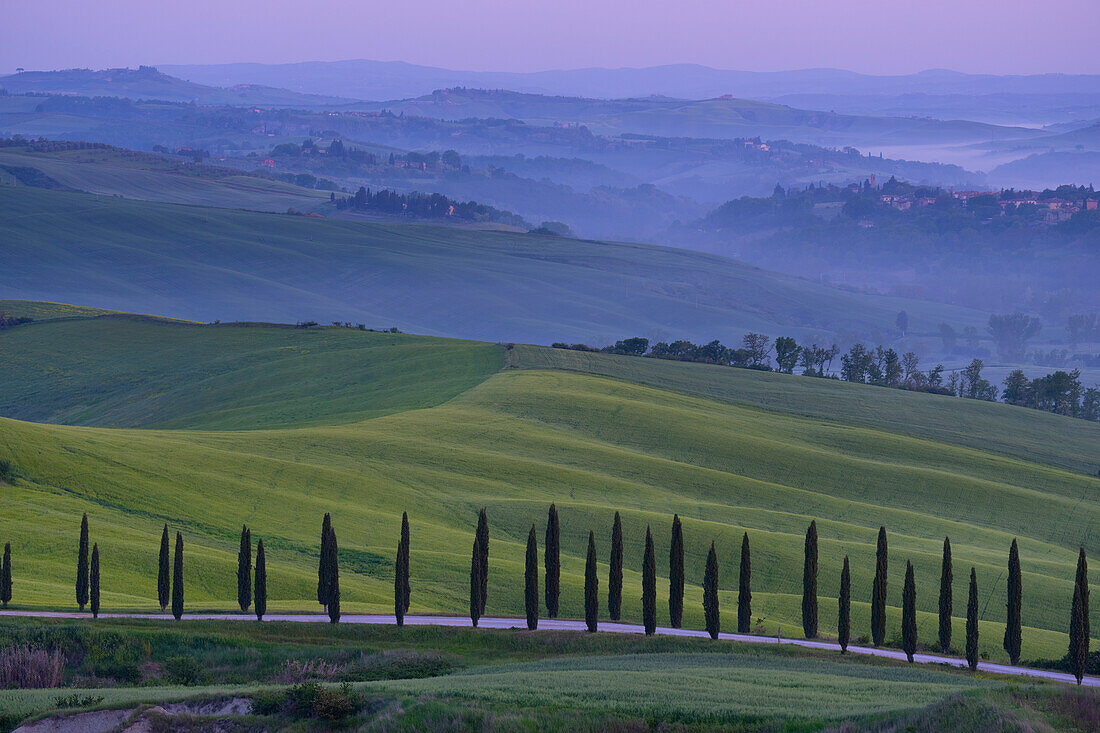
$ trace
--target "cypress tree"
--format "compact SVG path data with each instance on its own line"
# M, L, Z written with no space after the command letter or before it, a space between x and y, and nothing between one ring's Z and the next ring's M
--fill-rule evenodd
M473 627L477 627L481 612L480 594L482 585L481 586L480 571L481 565L480 560L481 554L480 543L480 539L475 533L475 537L472 548L470 578L470 592L469 605L470 615Z
M599 602L598 597L598 582L596 552L594 534L590 530L585 570L585 619L588 632L597 632Z
M76 600L82 612L89 599L89 537L88 520L85 512L82 518L79 541L77 574L76 579Z
M1006 626L1003 643L1003 647L1008 654L1012 664L1016 665L1019 661L1021 649L1021 611L1022 595L1021 574L1017 542L1015 537L1011 544L1009 557L1006 620Z
M953 593L953 576L952 559L949 538L945 537L943 548L939 602L939 640L940 648L943 653L949 653L952 631Z
M326 587L328 591L327 608L330 622L334 624L339 622L341 613L340 606L339 568L338 555L338 545L335 530L330 524L327 547L327 558L326 562L327 578Z
M257 551L254 578L255 585L254 600L254 610L258 621L262 621L263 616L266 612L267 602L266 571L266 563L264 549L261 538L257 544Z
M100 573L98 543L93 545L91 556L89 580L90 590L90 608L93 618L98 618L100 606Z
M972 566L969 585L966 624L966 657L968 665L971 671L976 670L978 665L978 593L975 570Z
M242 525L238 558L237 580L238 586L238 602L241 612L247 611L252 601L251 555L251 547L250 532L246 526Z
M903 647L909 662L913 663L917 642L917 635L915 601L915 586L914 571L911 562L907 561L906 571L903 589L902 627Z
M746 531L744 534L741 548L739 582L738 607L738 632L744 634L749 633L751 628L751 566L749 538Z
M177 622L182 617L184 606L183 561L183 542L181 533L177 531L173 562L173 579L171 599L172 613Z
M528 629L533 630L537 629L539 614L538 564L536 532L534 523L532 523L527 542L525 565L525 607Z
M331 529L331 518L329 513L325 513L322 525L318 575L317 598L319 604L325 607L331 594L329 585L331 573L327 565L329 558L328 546Z
M12 571L11 548L10 542L5 544L2 561L0 561L0 602L5 608L12 599Z
M623 574L623 548L622 531L620 515L616 512L614 518L611 543L611 553L609 565L609 579L608 602L609 618L615 622L621 619L621 610Z
M647 531L643 558L642 581L642 594L643 622L646 635L651 635L655 633L656 623L656 575L654 545L650 529L647 525Z
M410 536L407 512L403 512L401 532L398 545L395 566L394 601L395 617L398 626L403 626L404 617L408 610L411 594L409 577L410 567Z
M1087 576L1087 563L1083 548L1080 549L1072 605L1069 635L1069 648L1068 657L1077 683L1081 685L1089 655L1089 608Z
M489 533L487 521L486 509L482 508L479 514L477 530L477 535L480 542L479 575L481 586L479 596L480 609L478 615L484 615L486 606L489 551Z
M713 540L706 561L703 584L703 601L706 629L712 639L717 639L720 632L720 620L718 590L718 560Z
M871 621L872 641L875 647L881 646L885 637L887 576L888 552L885 527L881 526L878 535L876 555L876 570L873 585L871 608Z
M669 602L670 624L673 628L680 628L682 623L683 600L684 594L684 549L681 519L675 514L673 520L670 544L669 567Z
M838 639L842 654L846 652L850 637L850 612L851 608L850 595L850 578L849 559L846 554L843 564L838 602Z
M545 555L544 559L545 575L545 601L549 618L557 618L559 607L560 560L560 530L557 510L555 504L552 503L549 508L548 518L545 535Z
M805 637L811 639L816 637L818 632L818 610L817 587L818 557L816 521L812 521L806 532L804 547L804 564L802 610L803 626Z
M167 523L163 527L159 556L158 581L158 601L160 605L162 613L166 610L170 602L171 583L170 576L169 537Z

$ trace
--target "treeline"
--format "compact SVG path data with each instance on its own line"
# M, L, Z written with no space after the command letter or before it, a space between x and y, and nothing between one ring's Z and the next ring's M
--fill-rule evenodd
M853 345L842 355L838 346L799 345L793 337L778 337L773 341L765 334L749 333L743 336L741 348L727 347L717 340L699 345L686 340L650 344L648 338L636 337L617 341L614 345L598 348L578 343L554 342L553 348L702 363L799 375L989 401L998 401L1092 421L1100 421L1100 388L1082 386L1080 370L1058 371L1029 381L1022 370L1015 370L1003 381L1003 391L982 376L985 363L975 357L967 367L946 374L942 363L922 372L919 358L913 350L900 354L892 348L880 346L872 348L860 343ZM831 366L839 354L841 368L835 374Z
M361 186L353 196L334 199L338 210L367 211L418 218L453 218L475 222L494 222L529 229L533 227L520 216L472 201L460 202L438 193L427 194L416 192L404 194L388 189L373 190Z
M557 618L560 609L561 525L555 503L548 510L544 539L543 596L541 604L536 524L530 525L524 557L524 609L528 629L536 630L544 607L549 618ZM257 621L262 621L268 607L266 560L262 539L257 542L253 566L251 531L242 525L238 553L236 602L243 613L253 606ZM1089 589L1084 548L1079 553L1070 613L1068 654L1062 663L1071 669L1079 685L1089 663ZM169 556L169 528L164 524L158 559L157 604L179 620L184 613L184 542L177 530L171 562ZM334 624L340 621L339 547L333 519L327 512L322 519L316 599ZM474 529L469 578L469 614L474 628L485 613L488 594L490 534L487 510L482 508ZM804 638L819 638L819 552L816 519L808 525L803 544L801 615ZM90 544L88 517L84 514L80 524L76 576L76 603L82 612L87 605L95 619L100 611L100 557L98 544ZM1003 647L1013 665L1019 663L1022 644L1022 608L1023 578L1017 541L1013 538L1007 560L1007 599ZM685 599L685 547L688 542L680 516L673 515L669 542L668 617L672 629L682 628ZM884 525L878 528L871 599L870 640L876 648L886 641L887 589L889 581L888 540ZM615 622L622 619L624 537L620 515L616 511L609 533L606 616ZM410 604L411 532L407 513L403 512L394 567L394 615L397 626L403 626ZM949 537L944 539L938 595L938 650L951 653L954 600L954 569ZM721 637L720 589L721 565L713 540L706 555L701 602L707 635L714 639ZM656 550L651 527L647 525L641 566L642 602L641 622L646 636L657 632L657 599ZM907 561L902 585L901 646L909 662L913 662L918 649L916 610L917 586L913 564ZM738 557L737 634L752 634L752 566L749 534L744 532ZM584 578L584 614L587 631L597 633L601 611L596 534L589 529ZM838 589L837 637L841 653L847 652L851 638L851 599L850 558L845 554ZM976 569L971 566L967 599L965 657L971 671L978 668L978 590ZM12 580L11 549L7 544L0 567L0 600L6 606L11 599Z

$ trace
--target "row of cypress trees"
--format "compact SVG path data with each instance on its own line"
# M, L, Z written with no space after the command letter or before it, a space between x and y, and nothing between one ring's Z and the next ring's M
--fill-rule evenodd
M1070 624L1069 662L1079 683L1087 663L1090 637L1087 561L1082 547L1079 554ZM258 542L253 584L251 534L247 526L242 526L238 563L238 604L244 612L254 603L258 620L266 613L266 564L262 540ZM330 514L323 515L317 598L335 624L340 618L338 545ZM76 599L81 611L88 603L94 618L98 616L100 601L99 545L93 543L91 551L87 514L82 515L77 568ZM157 594L162 611L171 603L173 616L180 619L184 606L182 533L177 532L171 579L169 583L169 531L165 523L161 540ZM480 509L471 559L470 584L470 614L474 627L485 612L488 583L489 530L486 509ZM802 609L803 632L807 639L818 636L818 538L816 521L811 522L805 534ZM1003 645L1013 664L1018 664L1021 648L1022 581L1018 545L1014 538L1009 552L1007 613ZM560 524L555 504L551 504L547 522L545 559L545 601L549 618L557 617L560 598ZM871 609L872 644L882 646L885 636L888 543L885 527L879 527ZM684 541L681 519L674 514L670 543L669 614L672 628L681 628L684 588ZM403 513L395 566L394 605L398 625L403 625L410 601L410 533L407 513ZM946 653L952 644L953 574L950 539L944 538L939 597L939 648ZM647 635L656 632L656 562L651 528L647 526L642 567L642 622ZM613 621L621 618L623 570L623 542L621 516L615 512L609 568L608 613ZM907 561L902 598L902 648L912 663L917 645L916 616L916 589L913 565ZM719 633L718 562L713 541L706 560L703 584L703 605L707 632L716 639ZM539 613L536 527L532 523L527 542L524 595L528 629L537 629ZM751 553L747 532L742 540L738 589L737 631L749 633L751 618ZM586 625L590 632L597 629L599 609L595 535L590 530L585 569L584 605ZM845 653L851 636L850 616L851 587L849 557L844 557L838 600L838 640ZM972 670L977 666L978 607L976 570L971 568L966 627L966 658ZM11 598L11 543L7 543L0 566L0 600L6 605Z

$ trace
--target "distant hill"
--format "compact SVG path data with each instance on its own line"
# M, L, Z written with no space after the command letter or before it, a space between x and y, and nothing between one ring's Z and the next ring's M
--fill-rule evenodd
M498 341L612 341L629 333L733 342L750 330L772 334L787 333L821 342L840 332L857 335L892 329L898 311L907 310L912 330L933 333L940 322L983 327L987 314L962 308L848 292L747 266L730 259L678 249L406 224L379 224L162 204L27 188L0 187L0 234L8 261L19 265L0 269L0 288L8 297L81 303L104 308L163 314L203 321L221 320L348 321L417 332Z
M244 83L258 83L312 93L378 100L420 96L440 88L459 86L512 90L539 94L572 95L602 98L636 97L657 94L688 99L704 99L728 94L750 98L769 98L793 94L896 94L901 93L986 95L1007 93L1028 94L1063 94L1100 93L1100 75L1049 74L1004 76L969 74L940 69L905 75L877 76L836 69L808 69L774 72L723 70L688 63L640 68L591 68L523 73L458 71L399 62L351 60L270 65L253 63L205 65L162 65L165 72L199 83L223 86Z
M143 66L135 70L126 68L101 70L77 69L57 71L28 71L0 77L0 88L12 94L66 94L95 97L102 96L189 102L205 105L250 105L266 107L291 107L314 108L346 104L354 100L330 96L295 92L252 83L240 83L227 88L213 87L176 78L163 73L153 67Z

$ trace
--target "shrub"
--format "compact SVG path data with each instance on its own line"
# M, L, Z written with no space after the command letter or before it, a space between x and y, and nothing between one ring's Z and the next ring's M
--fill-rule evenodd
M73 694L62 696L57 696L54 700L54 704L56 708L78 708L92 706L103 702L104 697L93 695L81 695L73 692Z
M11 483L14 477L14 468L12 462L7 459L0 459L0 481L7 483Z
M60 649L49 650L39 647L26 645L10 647L0 650L0 689L11 689L54 688L61 685L66 659Z
M174 684L189 686L200 684L207 680L207 675L201 664L195 658L188 656L177 656L166 659L165 664L165 670L169 681Z
M326 720L336 720L346 717L356 709L356 697L349 683L345 683L339 688L324 688L316 696L313 701L313 712L319 718Z
M287 701L287 695L281 692L258 692L251 697L250 708L251 714L262 716L273 715L279 713Z

